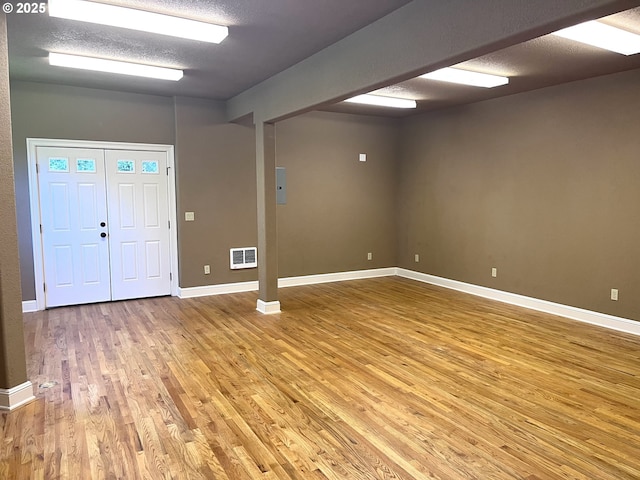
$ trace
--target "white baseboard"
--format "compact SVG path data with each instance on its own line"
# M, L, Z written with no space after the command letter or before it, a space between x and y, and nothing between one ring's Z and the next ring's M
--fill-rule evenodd
M529 297L462 282L404 269L399 267L396 274L401 277L412 279L431 284L514 305L563 317L635 335L640 335L640 322L610 315Z
M25 313L34 312L38 311L37 304L36 300L31 300L29 301L23 301L22 304L22 312Z
M395 275L499 301L526 308L556 315L583 322L615 330L640 336L640 322L610 315L502 291L401 268L390 267L385 268L281 278L277 281L279 288L361 279L382 277ZM178 288L178 298L190 298L215 295L257 291L259 286L257 281L243 282L184 288ZM37 311L36 301L23 301L23 312L32 312ZM265 309L274 309L266 306L269 302L265 302ZM281 311L278 303L277 311Z
M277 285L281 288L295 286L300 286L324 283L352 280L390 276L395 276L397 273L397 267L384 268L334 273L312 275L293 277L280 278Z
M0 388L0 411L10 411L28 403L35 399L33 392L33 386L31 382L27 381L20 385L9 389Z
M281 278L278 281L278 288L308 285L341 281L371 278L396 275L397 267L384 268L344 272L311 275ZM257 291L259 286L257 281L243 282L184 288L178 288L178 298L191 298L204 296Z
M275 314L281 312L280 305L280 301L274 301L266 302L262 300L258 299L257 302L257 306L256 310L264 314Z
M249 281L247 282L243 282L223 284L205 286L182 288L178 288L178 298L191 298L215 295L256 291L258 290L258 281Z

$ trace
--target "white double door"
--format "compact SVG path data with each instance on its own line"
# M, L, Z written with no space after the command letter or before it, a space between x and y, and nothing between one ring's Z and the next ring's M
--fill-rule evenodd
M46 307L51 307L166 295L171 292L167 158L164 152L42 147L36 148L41 221Z

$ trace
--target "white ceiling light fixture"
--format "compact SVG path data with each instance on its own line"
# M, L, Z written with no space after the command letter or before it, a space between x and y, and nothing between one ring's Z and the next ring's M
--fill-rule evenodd
M50 65L57 66L120 74L167 80L178 81L183 77L183 70L168 68L111 60L50 52L49 55L49 61Z
M422 78L472 86L490 88L505 85L509 83L509 78L507 77L482 73L450 67L446 67L420 76Z
M49 0L48 6L49 16L88 22L183 38L213 43L220 43L228 34L228 27L182 18L112 5L80 0Z
M345 102L362 104L395 108L404 108L409 109L418 107L415 100L406 99L368 94L363 94L344 100Z
M635 34L597 21L589 21L551 33L554 35L618 53L625 55L631 55L640 53L640 35Z

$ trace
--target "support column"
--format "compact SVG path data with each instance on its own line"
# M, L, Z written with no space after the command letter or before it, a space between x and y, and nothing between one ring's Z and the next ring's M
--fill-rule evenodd
M256 160L257 194L258 248L259 297L257 303L257 310L264 314L280 312L280 303L278 299L278 275L277 242L276 199L275 140L275 125L256 120Z
M0 410L12 410L34 399L32 384L27 379L23 326L21 284L20 279L13 162L7 43L6 15L1 12L0 17L0 247Z

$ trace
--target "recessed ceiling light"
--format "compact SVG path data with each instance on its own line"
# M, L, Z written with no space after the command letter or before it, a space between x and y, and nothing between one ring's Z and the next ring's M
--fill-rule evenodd
M82 69L104 72L121 74L176 81L181 79L184 75L182 70L110 60L88 57L56 53L49 53L49 61L50 65Z
M417 104L415 100L405 99L394 97L390 97L368 94L363 94L344 100L346 102L388 107L397 108L416 108Z
M507 77L475 72L451 67L448 67L419 76L422 78L466 85L489 88L505 85L509 83L509 78Z
M49 0L48 10L50 16L106 25L172 36L214 43L220 43L228 34L228 27L198 21L112 5L79 0Z
M640 35L635 34L618 28L595 21L590 21L557 31L551 34L569 39L625 55L630 55L640 53Z

